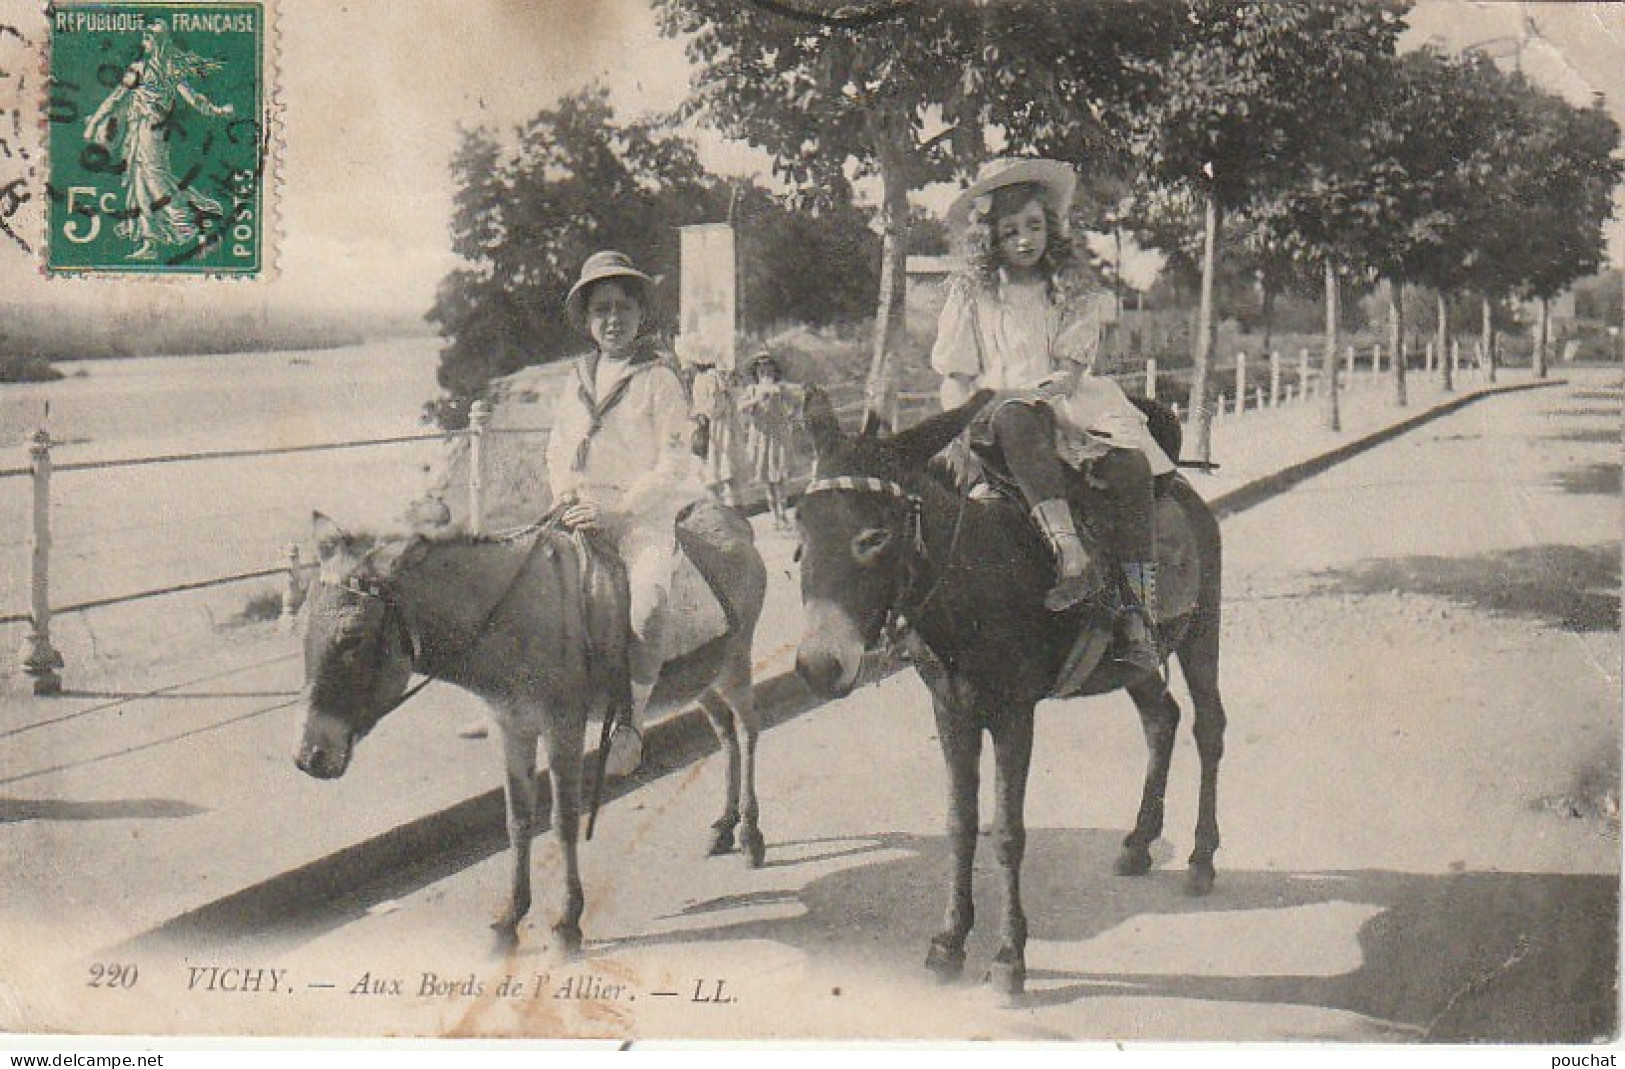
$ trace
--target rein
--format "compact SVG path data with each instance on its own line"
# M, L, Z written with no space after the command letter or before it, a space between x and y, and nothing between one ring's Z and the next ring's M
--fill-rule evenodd
M362 597L376 599L395 612L407 642L408 652L415 671L421 652L420 645L390 584L383 577L350 575L341 583L333 583L317 578L322 585L337 586ZM473 634L451 660L460 665L469 658L486 637L499 612L517 587L542 541L537 537L504 588L481 619ZM399 708L433 682L436 677L426 675L384 708L377 719L381 719ZM531 535L538 535L551 524L545 520L513 531L483 540L492 543L512 542Z

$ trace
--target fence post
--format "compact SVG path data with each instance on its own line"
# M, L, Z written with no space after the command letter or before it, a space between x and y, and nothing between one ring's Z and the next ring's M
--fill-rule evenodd
M1277 407L1281 402L1281 359L1279 351L1271 351L1270 356L1270 378L1269 401L1270 407Z
M1238 415L1244 408L1247 391L1247 354L1239 351L1237 358L1235 376L1235 411Z
M1435 356L1434 343L1428 342L1425 348L1425 372L1429 374L1433 373L1435 369L1434 360Z
M1452 339L1451 343L1450 362L1453 382L1459 375L1460 369L1460 344L1459 339Z
M483 534L483 483L484 437L493 414L490 404L484 400L474 401L470 411L469 466L468 477L469 507L468 530L471 535Z
M1374 380L1380 377L1382 373L1384 350L1382 344L1378 343L1373 346L1371 370L1371 375Z
M1155 356L1147 358L1145 370L1145 397L1150 400L1157 400L1157 392L1158 364Z
M304 588L300 574L302 563L299 543L289 543L286 553L288 562L288 572L286 589L283 598L279 625L283 631L290 632L295 629L298 615L304 598Z
M1298 397L1307 400L1311 392L1310 367L1310 356L1308 347L1301 347L1299 355Z
M1351 386L1355 381L1354 374L1356 355L1355 346L1350 344L1347 348L1346 353L1346 360L1345 375Z
M33 694L43 696L56 695L62 691L62 680L57 670L65 666L62 657L51 645L50 634L51 615L48 580L50 544L50 487L52 468L49 432L41 427L33 436L29 450L32 470L33 509L31 593L31 626L22 646L22 662L25 673L33 678Z

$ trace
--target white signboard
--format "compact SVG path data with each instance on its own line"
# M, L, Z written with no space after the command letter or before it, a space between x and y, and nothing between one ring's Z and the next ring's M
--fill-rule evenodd
M681 227L680 304L680 335L677 342L678 355L685 365L712 364L730 371L735 367L736 287L734 228L726 224L706 224Z

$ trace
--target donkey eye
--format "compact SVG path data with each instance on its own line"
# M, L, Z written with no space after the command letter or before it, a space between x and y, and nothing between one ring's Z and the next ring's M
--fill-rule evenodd
M885 527L867 528L852 539L852 555L861 563L871 563L892 541L892 532Z

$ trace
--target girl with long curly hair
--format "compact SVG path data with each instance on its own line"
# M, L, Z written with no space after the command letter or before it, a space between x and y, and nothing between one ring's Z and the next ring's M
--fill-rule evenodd
M1155 673L1162 663L1152 640L1156 577L1152 540L1153 477L1174 468L1148 431L1146 418L1113 381L1092 374L1105 320L1104 296L1072 293L1068 271L1074 256L1066 225L1076 178L1069 164L1051 160L992 160L949 210L948 223L964 237L965 267L950 282L930 363L943 377L939 394L945 408L954 407L982 388L999 394L970 427L970 445L1008 470L1056 556L1057 582L1045 599L1051 611L1067 611L1093 595L1102 585L1101 571L1078 532L1067 496L1063 464L1088 471L1107 488L1117 558L1133 597L1120 622L1124 662Z

